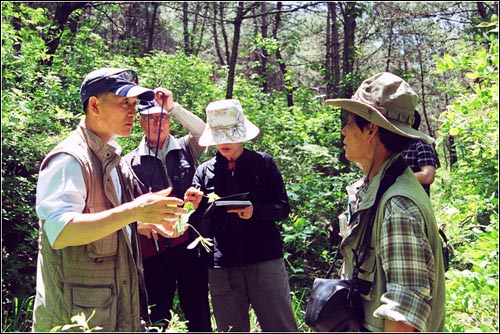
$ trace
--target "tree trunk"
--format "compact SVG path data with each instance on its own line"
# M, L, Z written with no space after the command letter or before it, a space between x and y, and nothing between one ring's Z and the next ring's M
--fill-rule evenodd
M276 57L278 64L283 77L284 87L286 93L287 101L287 105L289 108L294 106L293 97L293 89L291 85L290 79L288 77L288 70L280 51L279 46L276 51ZM273 30L273 38L278 41L278 30L280 25L281 19L282 5L281 1L277 3L277 7L275 20L275 24Z
M263 79L262 84L262 89L264 93L268 93L268 84L267 67L267 63L269 55L266 48L263 48L261 51L259 59L260 59L260 75ZM261 34L264 39L268 39L268 34L267 9L267 3L262 1L261 6L262 19L261 26Z
M488 19L487 10L485 4L482 2L476 2L476 4L480 18L483 20L487 20Z
M143 53L147 53L151 51L153 47L154 36L155 30L155 25L157 17L159 4L158 2L152 2L153 10L152 14L149 20L148 31L148 39L146 48Z
M202 15L201 15L203 22L202 20L200 32L196 35L196 29L198 25L193 25L192 34L193 38L192 45L193 49L193 53L194 55L198 55L200 49L204 38L205 27L206 27L209 9L211 4L207 3L197 3L197 11L196 18L200 17L201 16L197 13L202 9L201 6L203 6L204 11ZM197 35L199 36L198 41L196 44L193 37ZM198 19L196 19L196 22L198 22Z
M229 64L231 59L231 55L229 45L227 33L225 29L224 16L224 10L225 10L223 1L221 2L219 6L219 11L220 23L221 31L223 38L225 54L225 64Z
M60 42L60 38L66 26L70 26L78 20L77 18L73 18L70 22L69 17L72 12L78 9L83 8L88 5L88 2L57 2L54 17L55 26L51 26L48 31L48 32L43 38L47 47L47 55L50 55L45 59L41 60L41 65L51 66L53 62L53 56L56 52Z
M343 10L344 26L344 34L343 57L343 77L348 75L353 74L353 67L355 56L355 40L356 18L358 14L358 10L355 2L346 2ZM351 85L344 86L344 90L340 96L343 97L349 97L353 95L354 91L354 87Z
M386 63L385 71L388 72L390 71L390 66L392 55L393 35L394 34L393 29L394 25L394 21L391 20L390 25L389 35L388 37Z
M233 42L230 59L226 95L226 99L231 99L233 94L235 74L236 65L237 61L239 46L240 36L241 30L241 26L243 19L244 12L243 11L244 6L244 2L238 2L237 11L236 17L233 22L234 28L233 38Z
M458 161L455 144L454 137L450 135L447 139L447 144L450 155L449 159L450 169L452 169L453 165Z
M325 71L326 95L330 98L335 98L339 97L340 65L340 61L339 38L337 22L337 2L328 2L327 7L327 21L326 44Z
M192 54L192 50L190 34L188 25L189 23L189 17L188 13L189 7L189 2L184 1L182 4L183 20L183 27L184 47L184 51L186 55L190 55Z
M214 39L214 43L217 56L219 60L219 64L222 66L226 65L225 59L222 53L218 37L217 24L218 20L217 17L218 7L218 3L214 2L212 4L213 17L212 26L212 31Z
M352 74L355 57L355 39L356 19L358 12L355 1L354 3L349 2L344 4L342 12L344 20L344 40L343 49L342 76L345 77ZM355 88L351 83L342 87L339 97L349 98L353 95ZM347 123L347 114L343 109L341 112L341 130ZM342 163L346 166L350 166L350 163L345 156L345 152L342 152L339 158ZM343 140L343 136L341 133L341 143Z
M229 64L229 69L227 85L226 96L227 99L231 99L233 94L234 84L238 54L242 23L245 18L245 14L251 11L260 4L257 2L250 3L250 5L245 9L245 2L238 2L237 7L237 13L234 19L233 24L234 28L232 49L231 52Z

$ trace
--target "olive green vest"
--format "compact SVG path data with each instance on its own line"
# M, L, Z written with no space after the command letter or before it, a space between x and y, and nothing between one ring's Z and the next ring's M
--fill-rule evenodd
M418 206L424 217L426 225L426 232L434 257L435 274L431 286L431 298L429 302L430 314L426 327L420 330L428 332L443 331L445 319L445 281L441 242L438 231L438 227L429 198L411 170L407 168L403 173L385 193L381 198L378 208L384 208L387 201L394 196L403 196L409 198ZM375 217L370 246L365 259L360 269L359 278L372 283L369 294L362 296L365 316L363 326L370 331L380 332L384 331L384 320L373 316L374 311L382 305L381 300L382 294L386 292L386 286L385 273L378 255L379 249L380 230L383 219L383 210L377 210ZM364 234L363 228L368 222L361 221L349 229L341 245L341 251L344 258L342 273L343 277L348 279L352 278L353 266L353 254L352 249L356 248ZM359 205L357 212L369 208L373 204L381 179L388 167L392 164L399 154L395 154L387 160L381 168L380 172L371 180L368 189Z
M104 332L121 331L131 332L142 330L140 317L141 309L148 306L139 304L146 301L140 292L140 286L143 282L141 258L135 232L135 223L130 225L132 229L131 239L126 227L106 237L86 245L66 247L57 251L51 247L43 227L44 222L40 220L40 229L36 295L34 310L33 330L47 332L57 325L71 324L71 317L83 312L88 320L94 309L95 313L89 322L90 327L100 326ZM118 198L110 176L111 171L120 164L121 157L115 153L115 148L105 143L93 133L85 128L82 121L76 130L47 155L41 165L42 170L55 155L63 152L72 155L81 165L87 191L86 204L83 213L97 213L117 206L121 203ZM122 201L130 201L132 192L129 180L118 168L123 190Z

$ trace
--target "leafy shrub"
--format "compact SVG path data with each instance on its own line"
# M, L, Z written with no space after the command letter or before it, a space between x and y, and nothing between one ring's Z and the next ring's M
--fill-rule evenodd
M446 228L455 250L455 256L451 271L447 273L447 314L446 327L451 331L498 331L498 139L498 38L496 33L498 29L498 22L494 22L490 25L496 28L490 32L490 46L488 50L482 48L458 55L445 55L437 64L438 73L449 71L459 71L468 82L466 86L449 81L447 92L455 95L456 99L441 116L442 124L440 130L441 138L455 137L455 146L458 162L449 170L438 170L436 183L432 188L435 193L437 218Z

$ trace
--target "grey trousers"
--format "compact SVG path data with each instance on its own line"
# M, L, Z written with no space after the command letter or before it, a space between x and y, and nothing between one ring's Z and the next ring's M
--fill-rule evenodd
M262 332L297 332L298 328L292 308L288 278L283 258L237 267L209 269L209 283L212 305L218 331L249 332L250 328L249 310L251 305L254 310Z

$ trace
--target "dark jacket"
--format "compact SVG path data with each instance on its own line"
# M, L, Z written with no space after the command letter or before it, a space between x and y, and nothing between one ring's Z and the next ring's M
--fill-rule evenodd
M279 258L283 256L281 235L275 222L288 218L290 208L286 191L281 174L272 157L268 154L245 149L243 154L237 159L234 171L228 170L228 161L218 151L215 157L199 166L193 180L193 185L200 188L205 194L214 193L221 197L238 193L249 192L248 200L252 202L254 209L252 218L247 220L241 219L235 214L229 214L223 209L218 209L202 220L203 214L209 204L205 197L191 219L201 219L201 225L206 227L205 233L214 239L214 250L213 267L227 267L250 264Z
M192 179L197 166L196 160L193 156L189 147L189 135L178 139L171 135L169 140L173 140L177 142L179 149L172 150L167 154L166 158L167 172L160 160L152 155L140 155L138 147L127 154L124 158L127 163L131 167L137 178L141 189L139 193L146 193L150 191L150 186L152 192L159 191L169 187L169 179L171 180L173 189L171 196L177 197L182 199L186 190L191 186ZM161 252L168 248L184 244L193 239L193 233L188 229L183 235L177 238L165 238L159 235L158 245ZM155 254L153 241L144 236L140 235L143 258L147 258Z

